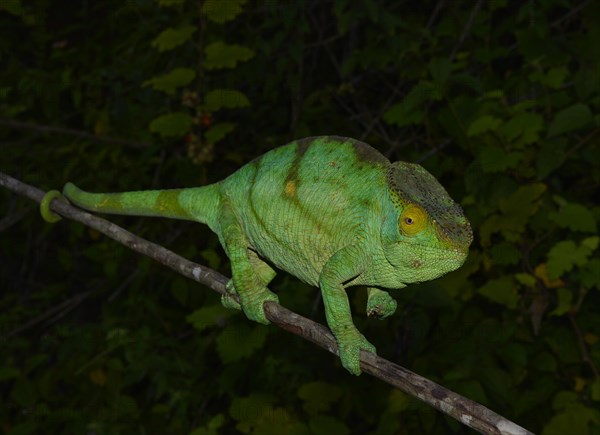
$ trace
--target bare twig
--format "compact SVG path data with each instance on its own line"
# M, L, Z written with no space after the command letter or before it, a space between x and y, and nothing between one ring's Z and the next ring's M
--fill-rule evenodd
M438 410L456 419L465 425L485 434L499 434L524 435L532 433L484 407L400 366L369 352L361 351L361 370L423 401ZM104 219L100 218L60 201L54 200L50 206L53 211L65 217L82 223L110 237L137 252L152 258L191 279L207 286L221 294L225 294L228 279L217 272L181 257L161 246L143 239ZM334 337L325 326L303 317L271 301L264 303L266 316L275 325L316 344L333 354L338 355L338 348ZM0 185L14 192L27 197L39 203L44 196L44 192L0 172Z
M466 38L466 37L470 31L473 24L474 19L482 5L482 0L478 0L471 11L467 22L457 43L454 47L449 57L449 59L451 62L454 58L458 50Z
M94 141L101 142L120 144L138 148L146 148L151 146L150 144L118 138L97 135L82 131L66 128L36 124L8 119L0 119L0 125L1 125L16 129L29 130L39 133L55 133L68 135L82 138Z

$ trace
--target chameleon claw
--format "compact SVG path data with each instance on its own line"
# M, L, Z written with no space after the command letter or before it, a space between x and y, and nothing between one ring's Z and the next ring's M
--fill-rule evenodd
M61 217L50 209L50 204L54 199L58 199L66 202L66 198L57 190L49 190L44 196L40 204L40 213L43 219L49 223L53 223L57 222L62 219Z
M240 310L242 309L240 304L237 300L233 298L233 295L238 295L231 278L226 285L226 294L221 295L221 303L225 308L230 309Z

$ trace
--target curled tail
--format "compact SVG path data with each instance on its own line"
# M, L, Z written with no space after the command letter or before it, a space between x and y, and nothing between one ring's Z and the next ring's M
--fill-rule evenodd
M196 221L207 224L212 228L216 223L220 195L218 183L202 187L164 190L154 190L114 193L91 193L83 191L70 182L64 186L63 195L73 204L90 211L113 214L163 217Z

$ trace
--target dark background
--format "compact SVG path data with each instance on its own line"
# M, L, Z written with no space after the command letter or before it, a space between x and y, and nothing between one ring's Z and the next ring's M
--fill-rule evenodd
M418 162L434 174L465 210L476 235L467 264L444 278L391 293L399 300L398 314L381 322L364 318L365 289L349 291L356 323L383 356L483 404L535 432L545 434L600 434L600 261L598 257L600 104L600 2L559 0L531 1L265 1L103 0L93 1L5 0L0 3L0 170L42 189L60 188L69 180L92 192L195 186L218 181L267 150L305 136L331 134L353 137L370 143L391 159ZM148 434L285 433L375 433L379 434L468 433L460 424L370 376L350 376L333 356L278 329L250 323L243 315L220 308L218 295L74 222L45 223L32 202L0 188L0 433ZM186 257L229 275L229 264L214 235L201 224L147 218L110 217L115 222ZM325 320L318 291L281 272L272 286L285 306L321 322Z

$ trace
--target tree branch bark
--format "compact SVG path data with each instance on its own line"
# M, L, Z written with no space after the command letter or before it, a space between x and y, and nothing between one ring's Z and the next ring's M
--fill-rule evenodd
M425 378L387 360L369 352L361 351L361 370L419 399L438 410L454 418L463 424L481 433L511 435L526 435L532 433L478 403L457 394ZM148 256L181 274L208 287L221 294L225 294L225 288L228 278L215 271L187 260L161 246L143 239L106 220L93 215L60 201L53 200L50 207L53 211L69 219L77 221L98 231L139 253ZM335 339L327 327L299 315L274 302L265 302L266 317L274 324L317 345L338 356L338 349ZM45 193L38 189L0 172L0 185L16 193L40 203Z

